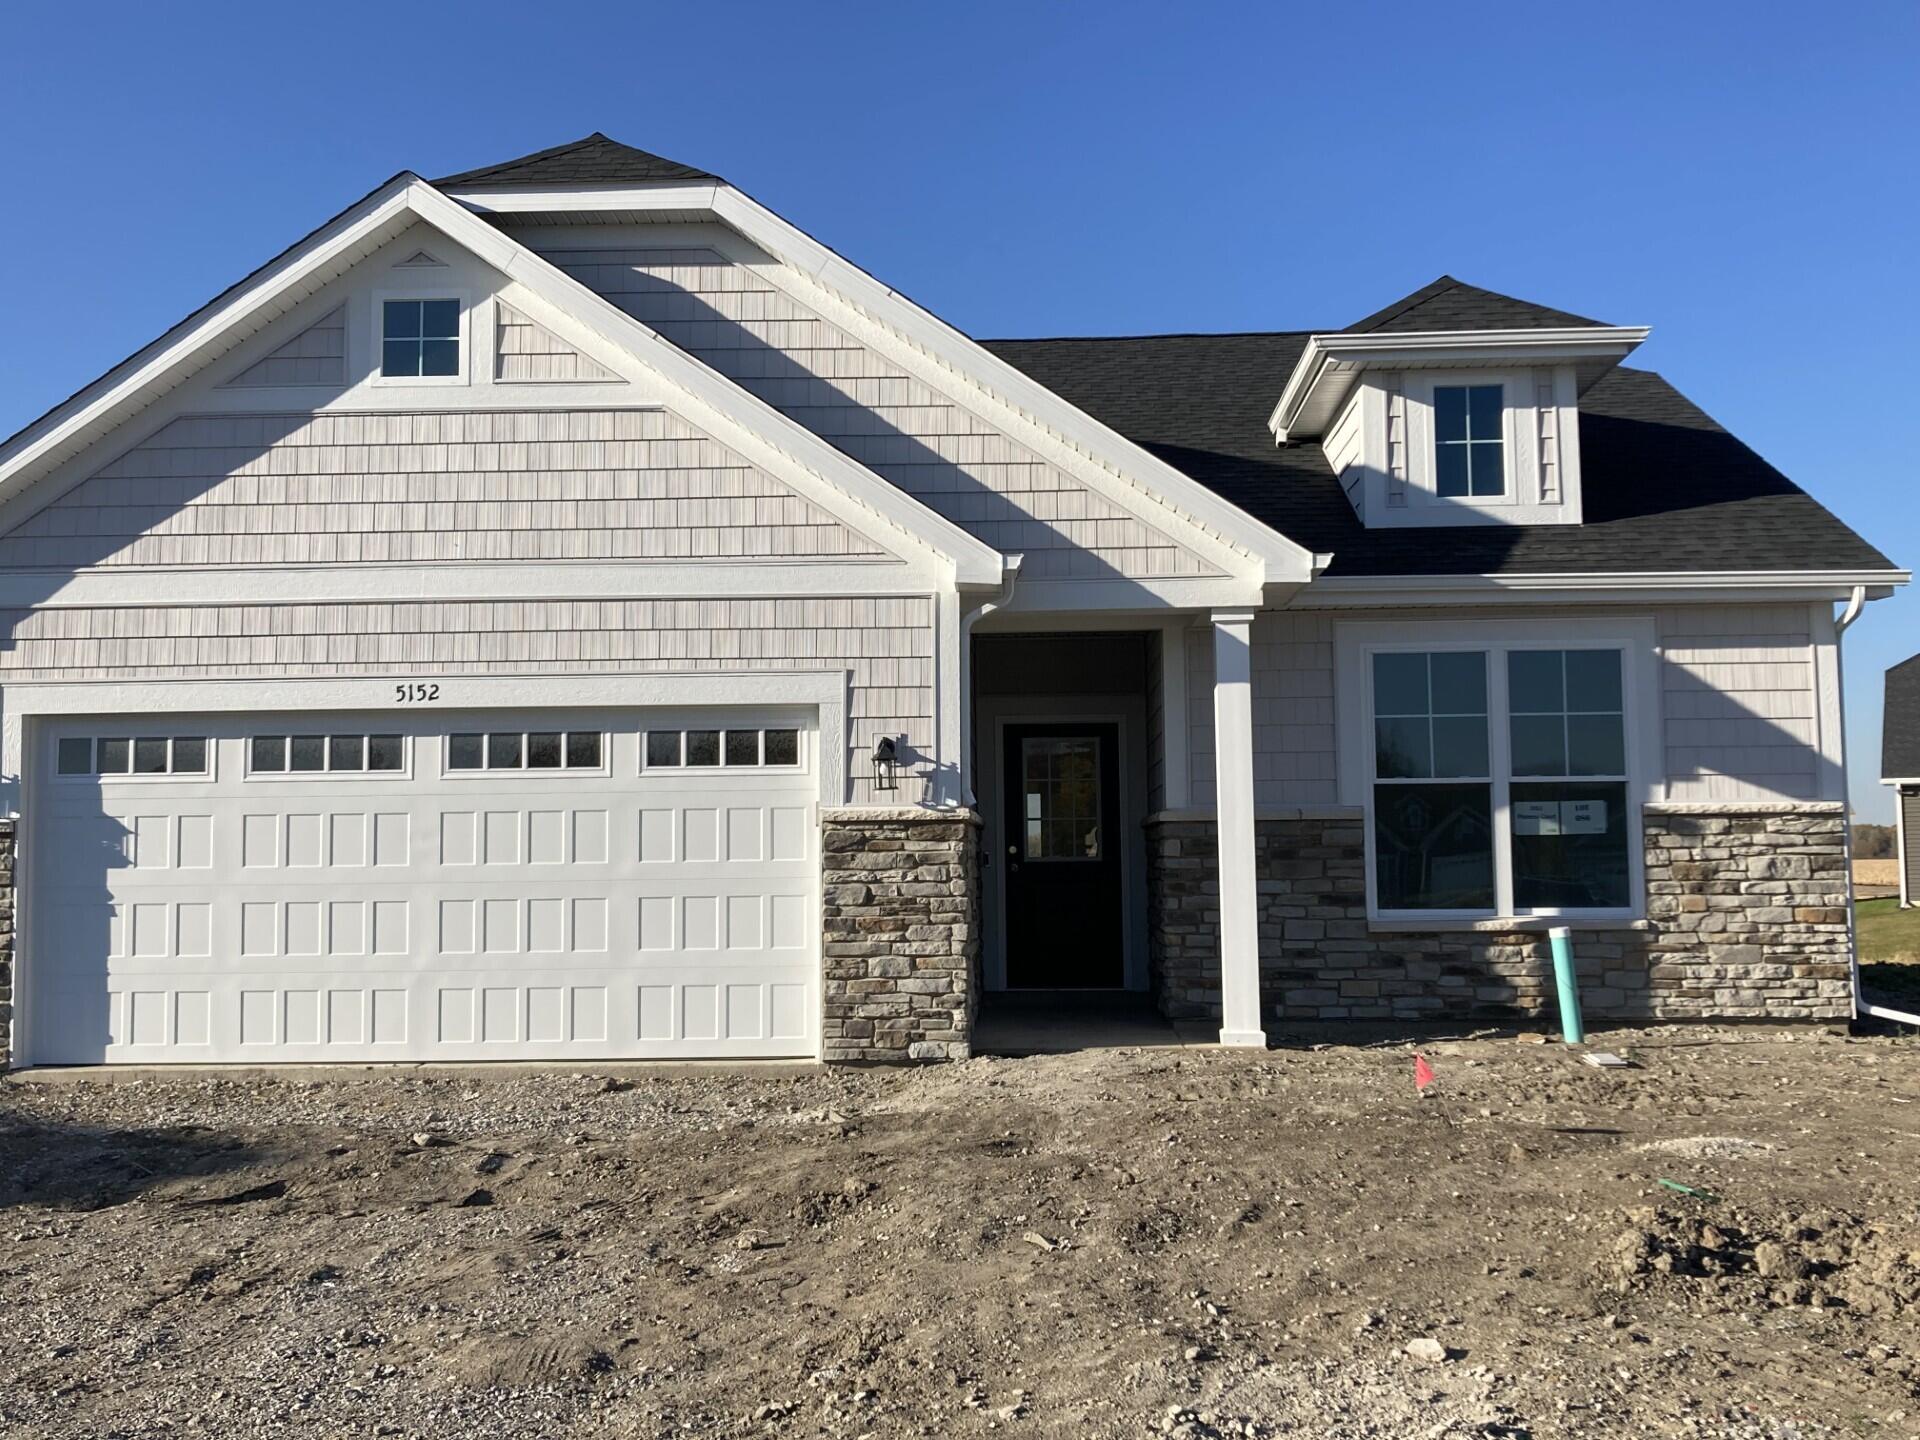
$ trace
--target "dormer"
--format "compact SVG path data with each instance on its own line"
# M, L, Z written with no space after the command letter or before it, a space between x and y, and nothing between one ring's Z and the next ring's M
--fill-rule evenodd
M1647 328L1607 326L1443 279L1346 331L1310 335L1268 423L1280 443L1319 442L1356 512L1367 527L1579 523L1582 518L1578 411L1580 394L1645 340Z

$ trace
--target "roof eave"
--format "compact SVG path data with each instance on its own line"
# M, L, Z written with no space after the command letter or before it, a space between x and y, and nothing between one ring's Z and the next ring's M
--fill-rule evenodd
M1524 329L1387 333L1338 333L1311 334L1267 421L1278 442L1313 438L1321 432L1318 424L1301 420L1310 399L1316 413L1335 414L1344 395L1366 370L1447 363L1468 367L1506 363L1597 362L1608 368L1619 363L1649 337L1650 327L1595 326Z

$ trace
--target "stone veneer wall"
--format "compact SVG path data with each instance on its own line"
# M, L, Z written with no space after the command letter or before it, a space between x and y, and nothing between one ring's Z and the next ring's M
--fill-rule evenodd
M16 821L0 817L0 1072L6 1071L10 1062L14 1004L14 917L15 913L14 878Z
M1574 943L1585 1016L1610 1020L1717 1018L1834 1019L1852 1015L1845 815L1838 804L1729 804L1714 806L1648 806L1644 814L1648 919L1642 926L1576 929ZM1259 820L1257 838L1263 1015L1279 1019L1508 1018L1547 1011L1554 1005L1551 963L1544 932L1517 928L1426 933L1376 929L1365 916L1363 819L1357 811L1328 809ZM1170 1017L1220 1015L1216 846L1212 819L1157 817L1149 821L1150 949L1156 998Z
M824 812L822 833L824 1058L829 1061L923 1061L967 1058L979 996L978 817L972 813L840 808Z

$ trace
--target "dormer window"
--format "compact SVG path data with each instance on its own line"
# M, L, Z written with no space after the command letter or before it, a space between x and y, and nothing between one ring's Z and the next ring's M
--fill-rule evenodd
M461 305L457 299L390 299L382 302L382 354L381 375L385 378L456 377L461 374Z
M1494 385L1435 385L1432 393L1434 418L1436 494L1442 498L1490 498L1506 494L1503 424L1504 386Z

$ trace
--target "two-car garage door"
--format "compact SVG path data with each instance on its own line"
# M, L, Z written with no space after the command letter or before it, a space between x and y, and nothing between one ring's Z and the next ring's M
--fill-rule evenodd
M25 954L30 1063L812 1056L818 1050L817 743L810 714L435 712L43 722L36 747Z

